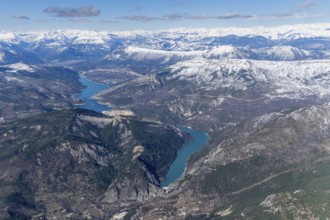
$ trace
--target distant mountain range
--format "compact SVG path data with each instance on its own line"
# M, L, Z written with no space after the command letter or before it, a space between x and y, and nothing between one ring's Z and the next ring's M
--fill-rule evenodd
M330 24L316 24L312 25L302 25L284 26L272 28L239 28L205 29L180 29L152 32L139 31L125 32L101 32L77 30L66 30L31 32L24 33L16 32L0 32L0 60L2 64L15 62L21 57L38 60L34 57L47 62L55 62L71 60L91 59L95 60L110 59L109 54L125 58L153 60L162 60L162 62L169 62L175 60L180 60L198 56L210 58L230 58L266 60L281 60L324 59L329 58L330 43L326 40L330 37Z

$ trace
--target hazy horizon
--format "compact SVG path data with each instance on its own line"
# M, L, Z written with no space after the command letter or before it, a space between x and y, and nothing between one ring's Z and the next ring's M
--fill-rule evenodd
M40 1L33 1L13 0L3 5L0 10L1 13L0 18L1 19L0 30L9 31L32 31L37 30L76 29L102 31L121 31L144 30L149 31L164 30L176 28L206 28L229 27L253 27L260 26L271 27L275 26L311 23L325 23L330 22L330 17L329 12L325 9L329 8L330 2L323 0L294 0L286 1L282 0L274 2L262 1L255 0L247 2L242 0L232 1L222 0L224 1L207 0L203 1L191 0L169 0L155 1L145 0L135 1L131 0L115 1L101 1L97 2L89 0L73 1L60 0L55 2L50 0Z

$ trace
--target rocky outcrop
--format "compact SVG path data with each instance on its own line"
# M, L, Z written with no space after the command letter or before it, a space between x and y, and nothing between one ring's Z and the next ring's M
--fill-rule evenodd
M142 161L135 161L132 163L132 167L126 171L123 177L122 177L112 185L109 188L105 194L104 201L111 204L116 203L124 203L128 204L133 201L138 202L142 202L147 200L153 197L159 196L164 194L163 189L159 187L160 183L159 180L155 174L151 173Z

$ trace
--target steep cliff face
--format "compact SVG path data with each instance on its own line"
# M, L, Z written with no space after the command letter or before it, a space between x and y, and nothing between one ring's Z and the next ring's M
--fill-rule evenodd
M105 140L117 146L123 150L125 157L119 162L122 173L108 189L105 195L104 201L110 203L116 203L120 202L127 203L133 201L143 201L151 197L164 194L160 186L160 182L165 178L166 172L176 156L176 150L184 144L185 136L180 131L175 128L163 125L159 123L136 120L128 120L124 118L116 118L108 125L104 129L102 136Z
M155 174L150 172L149 167L141 161L133 161L131 166L126 169L122 177L113 183L106 192L103 201L107 203L114 204L128 205L132 202L142 202L148 200L149 198L159 196L164 194L162 189L159 186L160 183L158 178Z
M97 206L102 203L106 206L119 201L123 202L144 201L162 192L159 185L169 166L175 158L177 149L184 144L185 138L176 128L157 123L141 121L131 117L107 117L101 114L84 110L64 110L3 124L0 127L1 144L0 163L0 199L1 217L26 218L40 215L49 217L77 216L75 217L99 216L104 215L103 210Z

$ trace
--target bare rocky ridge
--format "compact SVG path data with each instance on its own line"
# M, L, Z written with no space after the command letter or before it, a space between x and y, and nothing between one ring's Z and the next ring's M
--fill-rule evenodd
M21 63L19 64L11 65L1 69L0 80L0 115L4 121L9 121L20 118L24 118L42 113L51 111L53 109L73 108L72 107L75 100L75 94L79 93L83 87L80 83L78 74L76 72L63 68L50 67L29 65Z
M118 117L109 117L93 112L78 110L65 110L38 116L9 123L5 123L0 126L1 142L0 164L2 168L0 172L0 185L1 189L0 198L1 218L29 218L41 214L48 218L69 218L74 216L81 218L91 217L98 218L112 215L109 211L105 212L113 203L116 207L119 203L128 204L143 201L162 193L162 189L159 187L160 179L164 177L170 164L175 158L176 150L182 146L185 141L184 137L177 129L161 124L140 121L134 118ZM165 159L154 162L154 158L163 158ZM154 152L146 154L150 149ZM100 204L104 204L104 208L100 208ZM157 151L160 147L164 148Z

